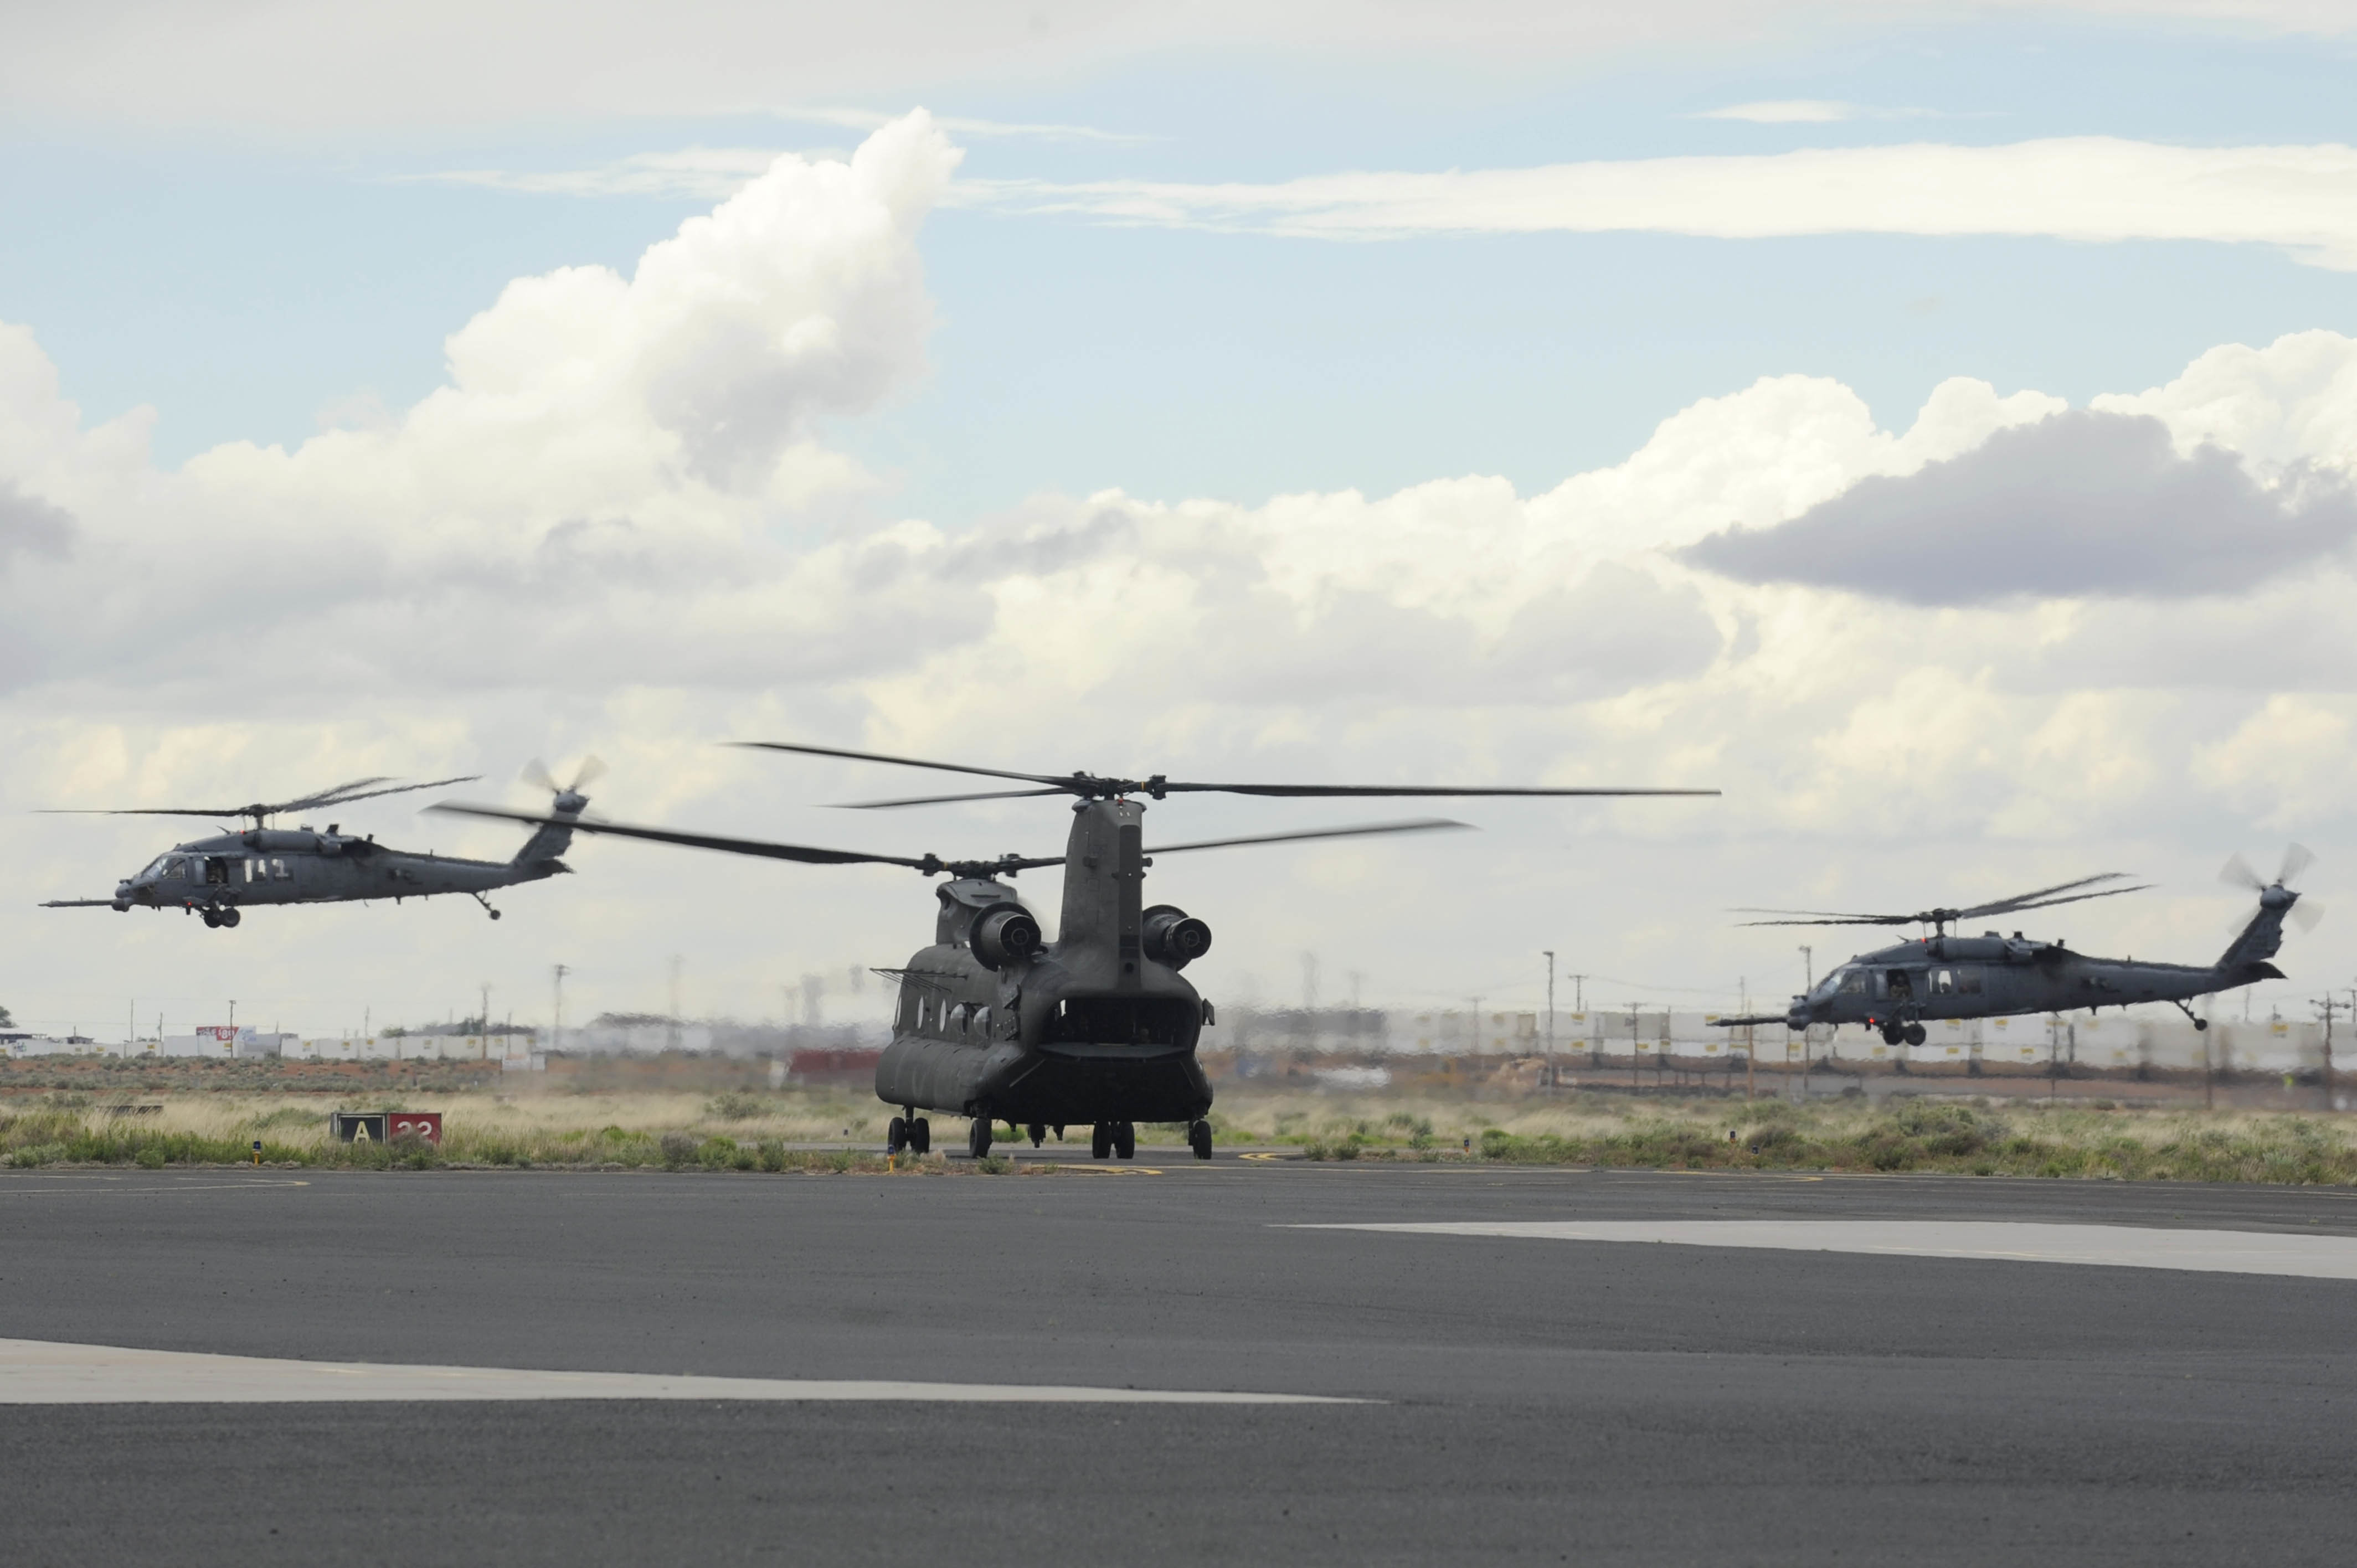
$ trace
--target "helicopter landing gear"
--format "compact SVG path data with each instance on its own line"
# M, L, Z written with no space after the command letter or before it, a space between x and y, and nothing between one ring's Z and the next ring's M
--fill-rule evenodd
M1905 1042L1905 1032L1902 1026L1896 1024L1884 1024L1879 1030L1881 1036L1886 1046L1896 1047Z
M969 1152L973 1158L979 1160L988 1156L992 1145L993 1122L987 1115L977 1115L971 1121L969 1133Z
M1091 1154L1092 1158L1101 1160L1109 1157L1112 1150L1111 1123L1097 1123L1092 1127Z
M1199 1119L1189 1123L1188 1131L1189 1146L1197 1159L1207 1161L1212 1157L1212 1134L1209 1121Z
M1045 1124L1039 1123L1030 1123L1026 1127L1025 1132L1035 1148L1039 1147L1044 1144L1047 1131Z
M1124 1160L1135 1158L1135 1142L1134 1124L1126 1121L1113 1124L1112 1133L1113 1152L1115 1157Z
M490 906L485 895L479 892L475 892L471 894L482 907L493 921L501 918L501 912Z
M2210 1025L2210 1020L2197 1016L2187 1002L2172 999L2172 1004L2178 1006L2192 1024L2198 1032L2206 1032Z
M236 908L225 907L219 908L208 907L199 911L204 923L209 928L215 929L234 928L239 925L242 916Z
M1907 1025L1901 1033L1905 1044L1910 1047L1920 1047L1925 1044L1928 1038L1928 1032L1921 1023Z
M896 1115L889 1120L887 1130L888 1155L896 1155L909 1146L909 1123L901 1117Z
M930 1123L928 1118L917 1117L908 1122L908 1145L911 1153L920 1155L930 1153Z

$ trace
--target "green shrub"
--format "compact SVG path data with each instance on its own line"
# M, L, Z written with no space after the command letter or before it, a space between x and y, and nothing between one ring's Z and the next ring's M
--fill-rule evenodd
M671 1132L662 1134L658 1144L662 1162L666 1168L675 1170L683 1167L696 1157L698 1143L693 1134L678 1132Z

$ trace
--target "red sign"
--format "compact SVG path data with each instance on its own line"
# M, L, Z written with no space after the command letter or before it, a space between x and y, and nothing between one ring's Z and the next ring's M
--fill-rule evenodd
M429 1144L438 1146L442 1139L442 1112L388 1112L387 1137L389 1141L415 1136Z
M238 1031L234 1026L198 1026L195 1031L196 1036L210 1036L218 1042L226 1043L234 1043Z

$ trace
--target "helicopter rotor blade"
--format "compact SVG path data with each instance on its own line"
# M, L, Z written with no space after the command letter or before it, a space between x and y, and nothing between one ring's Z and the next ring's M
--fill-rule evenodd
M2243 855L2238 852L2232 855L2221 871L2219 880L2222 883L2244 887L2255 892L2263 891L2267 885L2249 865Z
M1062 788L1064 781L1050 776L984 768L794 743L763 742L726 742L740 748L763 749L845 759L871 761L885 764L1027 781Z
M1145 852L1149 857L1160 854L1226 847L1398 833L1470 829L1471 824L1448 819L1426 818L1329 829L1299 831L1214 840L1153 847Z
M586 754L577 768L565 792L579 793L588 785L605 775L608 769L607 763L596 754Z
M2128 880L2128 874L2106 873L2078 879L2035 891L2020 894L1953 911L1953 918L1974 918L2041 906L2048 902L2064 902L2072 900L2054 898L2053 895L2072 893L2079 897L2102 897L2132 889L2119 888L2093 894L2081 894L2076 891L2103 883Z
M875 762L1023 781L1045 787L1039 793L1070 793L1088 798L1144 793L1157 800L1173 793L1225 793L1276 798L1626 797L1696 797L1719 795L1719 790L1704 789L1578 787L1573 788L1253 784L1172 781L1159 776L1141 780L1096 776L1077 770L1065 776L1011 771L795 743L729 742L742 747ZM945 803L960 800L1013 798L998 795L938 797L866 803L868 809L898 805Z
M253 802L231 808L53 809L43 814L169 815L219 819L260 818L348 803L356 800L475 780L479 776L468 776L410 784L393 784L388 775L353 780L279 803ZM390 786L382 789L369 788L375 785Z
M2296 843L2287 844L2276 879L2276 885L2287 885L2304 872L2316 859L2314 853Z
M405 792L410 792L463 782L478 781L481 776L460 776L443 779L350 792L348 786L301 800L265 809L273 814L294 811L344 804L356 800Z
M611 835L754 856L823 865L886 864L923 870L939 868L942 863L935 857L915 858L869 854L583 820L577 821L541 813L453 802L438 802L425 809L429 811L504 821L537 826L565 826L580 832Z
M1065 789L1056 788L945 795L942 796L835 803L836 809L879 810L932 804L1052 796L1069 793Z
M1591 788L1316 785L1279 785L1165 782L1157 787L1168 793L1217 792L1275 798L1648 797L1715 797L1722 792L1714 789L1652 788Z
M1957 911L1953 918L1977 917L1999 913L2011 913L2029 909L2043 908L2091 899L2117 896L2151 889L2156 884L2141 884L2124 887L2111 888L2029 902L2010 902L1999 908Z
M537 789L552 794L563 792L543 760L535 757L526 764L520 775L521 781Z
M2324 907L2304 897L2290 908L2289 917L2303 933L2311 933L2324 918L2326 911Z

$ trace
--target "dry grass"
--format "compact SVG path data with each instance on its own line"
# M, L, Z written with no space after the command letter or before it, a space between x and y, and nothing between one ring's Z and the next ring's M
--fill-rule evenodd
M1345 1094L1243 1085L1226 1087L1212 1118L1221 1144L1292 1145L1312 1159L1447 1160L1675 1168L1871 1170L2357 1185L2357 1118L2243 1111L2213 1112L1925 1097L1875 1106L1859 1098L1794 1106L1780 1101L1686 1100L1588 1094L1481 1101L1411 1090ZM517 1093L354 1094L345 1098L253 1091L18 1095L0 1110L0 1161L14 1165L75 1164L245 1164L259 1139L266 1164L339 1166L433 1165L879 1172L886 1107L851 1090L668 1091L538 1088ZM448 1117L443 1147L336 1144L328 1136L329 1110L438 1109ZM950 1168L990 1174L1056 1170L1000 1160ZM1178 1142L1176 1129L1141 1129L1149 1142ZM124 1106L158 1106L149 1114L115 1114ZM963 1142L941 1127L937 1149ZM944 1169L939 1154L914 1167Z

